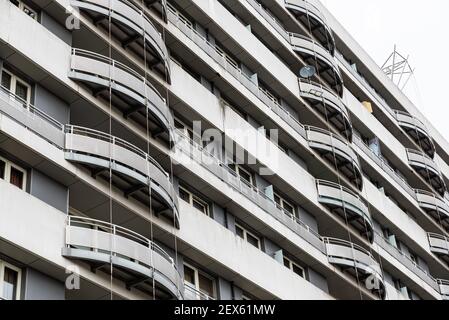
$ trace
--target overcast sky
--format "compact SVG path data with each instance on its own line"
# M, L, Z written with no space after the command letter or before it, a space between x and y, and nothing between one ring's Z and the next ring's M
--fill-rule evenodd
M408 96L443 135L449 142L449 59L449 0L428 0L424 1L410 0L321 0L351 34L374 59L380 66L384 63L396 44L399 52L405 56L410 55L410 63L415 69L415 76L407 86L406 91Z

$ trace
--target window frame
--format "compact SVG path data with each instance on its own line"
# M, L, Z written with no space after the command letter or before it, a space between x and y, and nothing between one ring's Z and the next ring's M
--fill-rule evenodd
M15 0L18 2L18 6L16 6L11 0L10 3L11 3L26 14L28 16L34 20L38 21L38 12L23 1L21 0ZM34 13L34 17L30 16L29 14L25 12L25 8L33 13Z
M210 207L208 203L204 200L190 191L185 187L181 185L179 185L179 190L189 195L189 202L187 202L190 206L206 215L206 216L210 216ZM198 203L203 206L204 206L205 210L206 211L203 211L194 206L194 201ZM186 201L180 197L185 203Z
M283 257L283 261L284 267L285 267L290 270L290 271L304 279L306 279L306 269L291 259L284 255ZM303 275L302 276L295 272L293 268L294 267L295 267L301 270ZM285 266L285 262L288 262L288 266L289 267Z
M23 191L26 191L27 185L27 171L23 168L20 166L0 156L0 161L1 161L5 163L4 176L3 180L0 176L0 180L2 180L12 185L11 180L11 168L13 168L23 173L23 183L22 188L16 187Z
M27 88L27 97L25 101L27 105L31 104L32 86L27 82L8 69L4 67L1 71L1 76L3 79L3 73L7 74L11 77L11 81L10 88L5 88L8 90L13 94L14 94L14 97L17 97L23 100L23 98L17 96L16 91L17 87L17 83L21 84Z
M298 211L296 207L290 202L288 201L278 193L276 192L274 192L274 201L278 207L283 210L284 213L290 215L290 217L294 220L299 219ZM288 212L285 207L285 203L293 209L293 213ZM280 203L279 205L276 201L276 197L280 199Z
M213 276L210 275L196 267L186 262L184 262L182 266L187 267L194 271L194 278L195 284L189 283L191 282L186 282L185 277L184 275L183 280L183 281L185 285L189 286L201 294L207 295L208 296L214 299L216 299L217 295L217 289L216 282ZM210 280L211 280L212 284L213 293L211 296L210 294L205 292L200 288L200 284L199 277L200 275Z
M5 268L7 268L17 272L17 283L16 296L14 300L20 300L21 296L22 275L22 270L19 268L11 264L6 262L7 261L0 260L0 298L6 300L6 298L3 291L4 289L4 280Z
M240 238L252 246L260 250L262 250L262 241L260 237L256 235L240 224L239 223L235 223L236 232L236 236ZM254 246L253 244L248 241L248 235L249 235L255 239L257 239L258 246ZM237 228L241 229L243 232L243 238L237 234Z

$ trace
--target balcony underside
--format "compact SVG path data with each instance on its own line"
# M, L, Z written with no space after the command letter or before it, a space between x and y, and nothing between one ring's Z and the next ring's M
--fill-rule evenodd
M300 96L304 99L315 109L343 135L348 141L352 141L352 137L353 133L352 128L352 124L350 120L349 115L345 106L339 97L328 91L322 88L317 84L300 81Z
M167 49L163 40L159 32L149 20L144 15L141 9L126 0L71 0L71 6L77 7L88 15L95 25L101 26L109 33L109 17L111 20L111 33L122 45L126 49L130 50L146 59L148 68L155 68L159 70L161 74L165 75L168 82L170 83L170 61Z
M302 0L286 0L286 6L292 13L297 19L300 22L304 25L329 52L333 55L335 50L335 41L332 32L330 28L325 21L324 15L315 7L306 1Z
M153 136L163 136L166 140L170 140L170 134L173 127L173 119L169 109L165 102L156 89L144 82L144 80L122 69L109 65L112 61L101 61L96 59L108 58L96 55L88 57L76 54L72 56L72 69L69 73L69 78L81 83L91 90L92 94L103 99L108 103L111 101L113 107L120 111L126 119L131 119L146 128L148 123L149 129Z
M349 223L363 235L369 239L372 243L374 236L374 231L373 226L368 209L360 200L352 196L344 191L330 185L318 185L318 201L325 206L330 209L330 211L336 214Z
M411 162L410 164L417 173L423 177L426 181L430 183L435 190L436 191L443 197L446 191L446 186L444 181L441 175L438 170L432 167L424 165L421 163Z
M427 192L423 193L417 192L417 196L420 207L428 214L439 224L441 224L449 232L449 207L442 198L435 196L428 195Z
M426 154L432 158L434 157L435 153L435 146L434 146L432 138L429 136L427 132L418 127L417 127L405 122L399 122L399 124L404 131L417 143Z
M363 190L363 182L360 168L358 163L356 159L351 158L348 154L336 148L331 145L330 146L322 143L313 141L309 141L309 146L314 149L318 151L320 155L353 183L359 190Z

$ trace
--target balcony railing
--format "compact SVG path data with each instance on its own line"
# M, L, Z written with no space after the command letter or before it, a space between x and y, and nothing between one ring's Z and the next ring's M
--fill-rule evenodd
M372 242L373 238L373 225L367 204L354 192L336 183L321 180L317 180L318 201L346 220L346 217L351 223L361 234L366 235Z
M115 94L121 97L116 100L114 96L110 97L112 99L114 106L121 110L126 117L139 116L138 121L146 125L146 117L150 116L154 121L160 125L163 131L170 132L173 127L173 119L165 99L147 79L126 65L110 58L96 53L80 49L72 48L71 68L69 72L69 77L92 87L92 91L101 94L102 90L108 94L110 87ZM149 110L148 114L145 109Z
M347 142L339 136L335 135L324 129L308 126L306 129L308 141L310 147L319 151L326 160L330 162L331 165L335 166L347 177L361 190L363 186L362 176L358 156ZM339 160L335 161L334 157L335 157Z
M280 105L278 101L267 95L264 91L259 88L257 81L245 74L234 61L230 61L227 56L218 46L209 42L206 38L193 28L193 26L183 18L181 14L172 6L168 3L168 20L182 32L186 36L191 40L218 64L238 81L248 90L278 116L287 123L299 134L306 139L304 127L293 115Z
M434 290L439 291L438 285L436 279L431 276L427 271L420 266L414 261L400 250L391 244L390 242L377 232L375 232L375 238L374 242L377 244L397 260L403 265L405 266L412 272L434 289Z
M100 20L97 16L110 17L112 23L116 23L120 30L122 27L127 29L125 36L121 36L119 40L121 41L123 46L127 47L140 40L134 35L140 35L142 40L145 39L146 45L141 42L140 46L148 49L152 48L151 52L163 63L168 79L170 79L170 69L168 52L161 34L147 16L142 8L132 2L125 0L71 0L70 3L73 7L77 7L94 15L93 20ZM118 32L116 36L123 35L123 32ZM114 32L114 28L110 30Z
M130 277L129 284L149 282L152 287L153 280L158 287L162 288L165 292L169 292L173 298L183 299L184 291L182 281L176 265L173 259L159 246L155 243L135 232L117 225L101 221L83 217L68 216L67 220L66 231L65 246L62 251L64 257L72 259L79 259L99 265L109 266L111 264L122 269L130 272ZM135 280L136 274L139 281Z
M299 80L300 95L309 102L336 127L341 134L350 141L352 140L353 131L349 113L343 102L334 92L319 84L311 81Z
M304 24L308 29L310 24L312 34L319 40L321 44L327 48L331 54L334 54L335 46L335 41L331 30L326 21L324 14L314 5L308 1L302 0L285 0L285 4L286 8L294 12L300 18L300 22Z
M318 67L319 76L325 79L341 96L342 92L343 79L337 62L329 51L328 51L318 43L311 39L302 35L294 33L290 33L290 42L292 49L300 55L304 59L306 63L311 64Z
M38 135L57 147L62 149L64 145L64 127L61 123L34 106L4 87L0 85L0 113L10 118L24 127Z
M446 230L449 230L449 206L446 199L429 192L421 190L416 190L416 194L418 202L421 208L432 216L433 220L434 218L437 223L442 223Z
M385 287L381 268L379 264L370 252L362 247L350 242L338 239L330 238L324 238L323 240L326 245L326 251L330 263L337 265L351 272L360 279L366 279L371 276L375 277L370 282L372 291L379 294L383 298L385 295Z
M184 300L189 300L193 301L197 300L206 301L217 300L206 293L200 291L194 288L189 284L185 282L184 287Z
M446 259L449 258L449 239L445 236L433 233L428 233L428 238L431 251L436 254L440 256L444 256Z
M440 294L442 295L443 300L449 300L449 282L448 280L444 280L440 279L438 282L440 290Z
M414 168L426 181L428 181L441 196L444 196L446 189L445 183L443 179L439 169L436 163L426 154L417 150L407 149L407 154L410 166Z
M263 191L258 189L254 186L244 181L232 170L224 163L215 156L211 154L201 146L196 143L181 131L175 130L175 134L176 140L174 149L179 153L176 159L182 163L183 154L188 157L184 161L189 161L193 160L215 175L219 179L254 203L260 208L272 216L312 245L319 250L324 253L324 245L319 234L300 220L293 216L288 212L278 206L273 199L269 198Z
M169 210L163 210L165 214L172 213L175 219L175 224L179 227L179 219L177 198L168 174L156 161L145 152L124 140L99 131L81 127L66 125L65 156L67 160L106 170L112 169L112 173L117 172L121 175L127 176L134 183L125 182L118 176L116 181L121 181L120 185L125 189L125 196L137 196L148 197L148 192L139 193L151 187L151 196L156 196L162 207ZM156 207L156 203L152 204Z
M422 121L406 112L395 110L396 119L398 123L415 141L423 150L428 155L433 158L435 151L435 147L433 143L432 139L426 127Z

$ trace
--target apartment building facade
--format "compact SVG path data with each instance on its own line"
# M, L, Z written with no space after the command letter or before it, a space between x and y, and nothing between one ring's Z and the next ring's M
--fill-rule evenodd
M443 300L449 297L449 144L319 2L311 0L0 0L0 299L131 299L232 300L286 299Z

